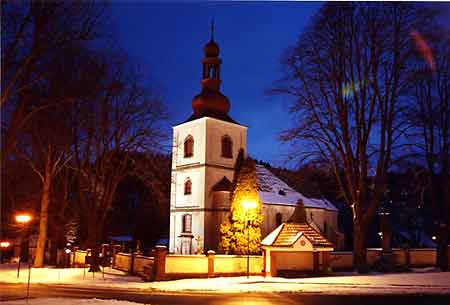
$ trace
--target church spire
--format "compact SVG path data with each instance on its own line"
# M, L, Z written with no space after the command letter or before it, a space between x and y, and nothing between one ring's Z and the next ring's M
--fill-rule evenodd
M214 27L215 25L214 20L214 16L211 21L211 31L210 36L211 34L210 39L210 41L214 41Z
M194 117L198 118L199 117L208 116L218 118L229 121L233 121L228 115L230 107L230 103L226 96L223 95L220 91L221 78L220 77L220 66L222 62L219 56L220 49L218 45L214 40L214 28L215 26L214 19L211 20L210 35L210 41L204 45L204 57L202 60L202 78L201 82L202 88L201 93L195 96L192 102L192 106L194 111Z
M220 82L221 84L220 75L220 69L221 61L219 55L220 50L218 44L214 40L214 17L211 21L210 41L205 45L204 50L205 58L202 60L203 68L202 87L205 88L216 91L220 91Z

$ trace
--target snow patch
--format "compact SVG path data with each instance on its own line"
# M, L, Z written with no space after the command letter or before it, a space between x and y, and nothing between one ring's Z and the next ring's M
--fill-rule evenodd
M256 170L258 191L261 201L265 204L272 204L296 206L298 201L302 199L306 208L318 208L333 211L338 211L338 209L329 201L325 199L309 198L291 188L283 181L276 176L268 169L261 165L256 165Z

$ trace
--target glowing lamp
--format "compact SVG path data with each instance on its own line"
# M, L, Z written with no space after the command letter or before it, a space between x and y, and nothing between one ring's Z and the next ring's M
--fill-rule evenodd
M256 201L244 200L242 203L243 208L246 210L255 209L257 207L257 203Z
M382 232L378 232L378 234L381 238L383 235L383 233Z
M10 245L11 247L11 243L8 241L1 241L0 244L0 248L4 248L5 249L9 247Z
M67 248L66 247L65 252L66 254L70 254L71 252L71 250Z
M32 219L31 215L27 214L19 214L15 216L15 218L16 222L24 224L28 223Z
M437 237L433 235L432 238L432 240L436 240L437 238Z

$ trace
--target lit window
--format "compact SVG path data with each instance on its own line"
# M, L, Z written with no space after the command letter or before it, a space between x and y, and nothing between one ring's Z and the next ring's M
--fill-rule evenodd
M190 135L188 136L187 136L184 142L184 157L186 158L193 157L194 147L194 140L192 136Z
M189 195L192 194L192 183L190 179L187 179L184 184L184 193L185 195Z
M222 157L227 158L232 158L232 141L230 137L226 135L222 137Z
M182 217L182 232L185 233L191 233L192 231L192 215L190 214L184 214Z

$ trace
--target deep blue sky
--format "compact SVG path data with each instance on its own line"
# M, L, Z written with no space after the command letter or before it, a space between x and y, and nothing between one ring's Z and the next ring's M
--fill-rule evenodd
M294 44L302 30L308 23L311 17L323 3L317 2L283 3L213 3L154 3L139 1L112 1L112 22L118 46L127 51L131 58L142 64L141 69L154 77L163 89L163 96L170 114L170 124L174 125L186 119L192 112L191 103L192 97L200 91L201 65L204 44L209 40L211 17L215 18L215 38L221 49L220 56L223 61L221 72L222 84L222 91L231 101L231 116L240 123L248 126L248 149L251 156L280 165L285 161L288 147L279 143L276 134L290 126L287 101L279 97L267 96L265 92L275 80L281 76L281 67L279 60L283 51L290 45Z

